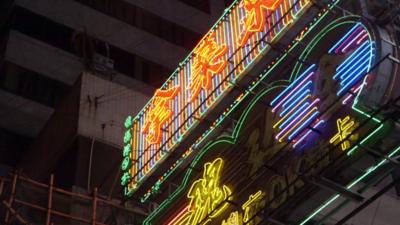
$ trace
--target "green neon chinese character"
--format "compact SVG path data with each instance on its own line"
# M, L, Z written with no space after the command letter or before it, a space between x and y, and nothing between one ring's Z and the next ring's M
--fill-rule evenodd
M130 180L130 176L129 172L126 172L122 175L121 180L121 185L125 186L129 181Z
M124 143L128 143L130 140L132 136L131 135L130 130L128 130L125 132L124 139Z
M123 170L127 170L129 168L130 164L131 161L129 157L125 157L121 165L121 169Z
M123 152L123 156L125 157L129 156L129 154L131 150L131 146L132 145L128 144L124 147Z
M130 128L128 127L132 126L132 117L130 116L128 116L125 121L124 126L125 124L125 128Z

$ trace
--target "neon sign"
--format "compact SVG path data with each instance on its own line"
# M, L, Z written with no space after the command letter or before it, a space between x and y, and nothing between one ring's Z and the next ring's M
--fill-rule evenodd
M319 98L314 97L312 92L313 88L313 79L317 74L315 65L312 65L273 100L271 103L273 113L278 113L280 118L278 122L274 124L273 128L277 128L281 131L276 135L276 139L282 142L286 139L287 141L292 142L294 147L296 147L298 143L297 142L301 143L309 134L309 130L305 131L303 130L310 126L316 129L323 121L316 118L320 113L318 108Z
M264 195L264 194L261 190L256 193L251 195L250 196L249 198L242 206L243 213L236 211L231 213L228 219L222 221L222 225L239 225L246 224L250 225L257 224L261 221L256 221L254 217L259 209L260 208L262 207L262 202Z
M191 74L191 78L189 88L191 92L190 102L192 102L197 98L200 93L201 89L210 90L212 87L212 81L213 75L221 73L225 68L227 64L227 60L225 59L219 60L228 52L228 47L224 44L219 47L215 40L215 35L206 38L194 51L194 60L192 69Z
M301 42L303 38L308 36L327 15L330 11L339 1L333 1L331 5L328 8L324 9L315 17L313 21L308 24L294 39L291 45L287 46L287 53L286 51L277 57L274 61L270 62L265 71L265 73L261 74L256 82L252 83L248 88L249 91L245 92L238 98L227 108L223 111L220 117L216 120L213 123L193 144L193 145L186 150L179 159L175 161L174 165L169 168L165 173L160 176L157 180L141 197L141 202L147 202L152 196L157 195L159 189L165 182L176 170L181 164L193 151L196 148L204 142L213 132L215 127L219 126L223 122L224 122L228 115L235 111L235 110L242 102L244 100L253 95L253 90L263 85L265 80L274 72L274 68L280 65L280 63L287 59L288 53L297 48ZM297 148L301 144L305 144L308 137L315 136L315 129L319 128L326 122L323 120L319 120L319 122L312 128L307 131L296 143L293 147ZM280 147L276 144L274 148L278 149Z
M245 10L245 16L241 22L244 26L242 35L238 42L240 46L244 46L247 42L251 35L255 33L263 30L266 23L267 17L266 11L274 11L278 7L282 0L244 0L242 3Z
M273 111L277 114L282 114L282 118L288 113L283 110L291 110L296 107L291 105L300 104L304 104L302 100L306 101L310 98L312 99L307 103L311 104L319 97L314 91L313 85L315 78L320 75L316 71L315 64L303 70L298 70L307 72L295 73L300 75L296 78L292 80L288 83L288 87L282 92L280 96L276 97L276 100L273 105L277 108ZM234 145L238 144L237 140L240 135L240 130L244 125L246 121L241 118L248 116L248 108L246 108L238 121L237 125L232 132L232 135L228 137L224 136L225 137L218 138L209 145L199 151L199 155L207 154L204 152L211 151L209 152L218 150L210 146L216 145L217 147L217 143L225 142ZM297 133L302 135L299 135L293 138L294 143L296 144L305 140L308 135L317 127L321 126L322 124L331 122L331 124L335 122L337 117L332 118L330 113L329 118L323 117L327 120L317 119L302 128L299 129L303 130ZM157 216L163 217L164 213L163 209L170 207L174 207L173 202L177 195L179 197L179 191L186 190L186 179L173 195L161 204L160 207L155 210L146 220L145 224L153 224L153 221L160 221L153 219ZM363 77L361 75L359 80L350 85L346 92L339 96L336 95L336 89L333 89L332 93L338 103L339 102L344 99L347 99L349 94L353 94L352 96L356 97L356 94L360 92L362 88L366 83L361 79L367 77L365 72ZM249 218L252 216L246 216L245 213L247 211L243 207L244 213L237 212L233 212L221 223L225 225L232 224L242 224L246 222L245 218ZM371 44L371 39L367 40L364 40L357 44L359 42L354 42L355 44L345 50L347 58L355 52L358 48L362 47L362 44L367 41ZM345 104L345 106L339 104L339 107L349 109L352 113L356 113L363 115L367 117L372 117L369 115L359 110L353 105ZM363 136L362 141L359 143L364 143L377 133L383 126L372 128L374 129L370 134ZM256 102L263 97L258 98L259 95L267 98L265 93L270 93L264 89L262 89L262 93L257 93L257 96L253 99L259 99L253 101ZM343 25L347 26L356 23L353 21L349 21L341 22L338 20L340 22L338 26ZM325 144L329 145L329 141L332 136L325 134L324 139ZM324 107L321 103L318 108L322 115L319 116L323 116L327 113L320 109ZM352 147L350 146L346 149L351 151L348 152L353 152L353 150L359 148L356 146ZM279 123L274 125L277 130L285 121L282 121ZM296 97L307 96L309 95L308 99L302 98L294 100ZM285 182L285 178L281 178L283 179L275 186L282 186L280 182ZM307 84L310 80L312 84L304 85L298 85L304 80L303 84ZM276 203L277 208L285 200L283 200ZM194 162L198 161L202 157L200 156L195 158ZM251 195L249 199L249 204L251 199L257 199ZM289 140L290 134L285 137L285 140ZM252 104L253 102L249 106L250 109L257 103ZM339 138L336 142L335 146L338 145L339 147ZM336 23L331 23L335 25L326 28L336 27ZM351 38L345 41L349 42L353 42ZM320 36L317 36L316 40L321 40ZM328 76L329 80L333 80L332 76ZM328 33L325 29L322 33L324 34ZM310 77L306 77L313 72L315 72ZM191 169L189 169L187 174L191 174ZM249 215L255 214L249 210ZM180 212L178 215L184 215L185 213ZM288 196L285 193L285 197L282 197L282 200ZM339 83L338 84L335 88L340 88ZM306 92L305 94L298 90L302 90ZM347 46L349 44L344 44L343 48ZM370 67L370 65L366 63L366 67ZM240 142L247 142L240 139ZM342 54L341 49L338 53ZM346 139L342 136L342 140ZM196 165L195 162L191 166ZM321 165L322 169L325 165ZM294 92L293 93L289 95L290 92ZM325 102L325 98L320 98L324 100ZM183 209L187 211L190 209ZM333 73L328 75L334 75ZM285 97L287 93L288 97ZM307 117L306 120L311 117ZM292 123L290 121L286 123ZM303 165L300 162L299 165ZM270 195L269 191L267 195ZM295 191L293 189L293 194ZM231 192L234 194L236 192ZM345 120L345 118L341 120Z
M240 80L259 56L264 54L271 49L269 44L281 37L294 23L286 23L289 15L295 22L311 5L310 0L250 1L245 4L236 1L199 43L192 53L185 59L149 102L135 118L127 117L127 131L124 139L125 145L124 149L130 149L131 153L127 156L131 162L124 165L131 165L123 174L120 181L125 187L125 195L131 194L149 174L153 172L156 166L168 156L180 142L184 138L198 125L200 120L233 88L232 84ZM252 13L245 7L249 8L251 2L261 6ZM262 16L259 21L260 12L269 11L268 16ZM160 95L168 98L161 100L156 100ZM247 44L242 46L238 43L246 40ZM244 27L242 21L249 21ZM245 40L241 35L245 33ZM161 92L168 92L166 95ZM257 25L257 29L252 29Z
M337 134L330 139L330 143L333 144L339 142L341 142L341 149L344 151L348 150L351 146L350 143L351 142L347 140L347 137L353 133L353 131L356 127L356 122L348 116L343 119L338 119L337 122L337 130L338 130Z
M228 200L231 194L231 190L225 185L220 186L220 175L223 164L222 158L218 158L210 163L205 164L202 178L194 182L188 192L187 197L190 201L189 206L183 209L184 212L179 213L173 220L167 224L172 225L182 224L189 225L206 224L210 222L212 218L214 218L222 213L228 205L228 203L224 201Z
M228 219L222 221L222 225L241 225L243 221L242 219L242 215L237 211L231 213Z
M374 44L370 39L367 30L363 27L361 23L356 23L329 51L330 54L342 54L351 53L337 68L333 79L340 82L340 87L337 93L338 96L346 93L349 89L353 89L353 93L358 93L361 89L364 84L360 85L356 88L352 88L356 84L367 75L366 73L370 70L373 59L375 49ZM347 102L352 95L350 94L344 101L343 103L347 103Z
M161 141L161 137L162 127L172 116L175 112L171 109L170 104L171 100L176 96L180 90L178 86L167 90L157 90L151 103L151 108L145 121L142 131L143 133L147 134L146 141L150 144L157 144Z

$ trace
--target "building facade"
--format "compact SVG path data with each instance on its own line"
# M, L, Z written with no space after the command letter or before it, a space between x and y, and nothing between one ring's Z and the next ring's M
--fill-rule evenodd
M1 138L2 148L1 153L4 165L15 166L20 157L40 133L53 114L56 108L68 94L83 72L88 72L109 81L110 87L115 83L139 92L145 96L151 96L154 90L190 51L215 19L221 13L225 6L223 1L117 1L12 1L2 1L1 26L2 30L1 49L1 85L2 103ZM122 93L110 93L110 95L119 95ZM197 18L189 21L187 17Z

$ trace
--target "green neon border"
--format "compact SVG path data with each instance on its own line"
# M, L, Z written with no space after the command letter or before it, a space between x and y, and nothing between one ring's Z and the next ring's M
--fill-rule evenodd
M241 99L245 99L261 82L263 80L267 78L275 67L281 63L289 54L302 40L294 40L291 47L279 58L277 58L277 62L271 66L272 65L268 66L268 69L264 70L264 74L259 75L259 80L253 83L253 86L249 88L249 90L244 93L246 95ZM341 1L337 0L331 4L328 4L327 10L323 13L315 18L309 25L310 28L304 33L304 37L311 33L315 26L325 18L333 7ZM179 159L176 167L167 172L168 173L167 177L161 180L159 179L149 190L156 192L159 188L158 186L162 184L173 172L180 164L183 160ZM202 137L197 141L195 145L199 144L207 138L211 134L213 129L210 129L203 133ZM224 113L223 116L229 115L241 102L241 100L235 104L229 109L227 114ZM148 193L141 197L141 201L146 202L153 193L153 192ZM224 117L218 121L217 125L221 123L225 118ZM293 79L290 77L289 82ZM128 194L132 194L133 191Z

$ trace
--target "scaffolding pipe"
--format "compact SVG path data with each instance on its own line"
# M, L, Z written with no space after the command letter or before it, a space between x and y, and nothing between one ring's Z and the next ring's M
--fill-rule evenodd
M51 214L52 202L53 192L54 176L55 175L51 174L50 179L49 187L48 200L47 212L46 219L46 225L50 225L51 221Z
M12 208L12 205L13 203L16 190L16 185L18 177L18 175L16 174L14 174L12 184L11 194L8 203L7 201L7 206L10 208ZM5 220L5 224L8 224L10 219L10 211L9 209L6 213Z

